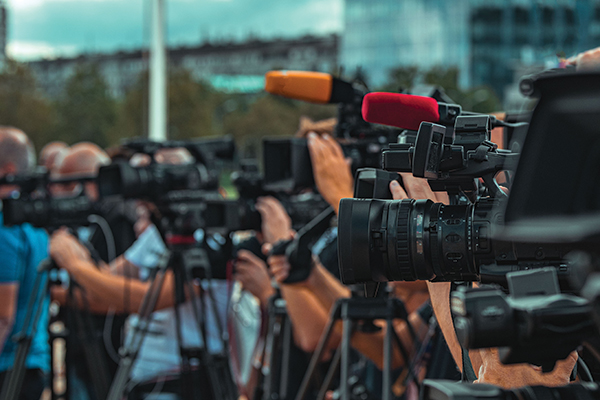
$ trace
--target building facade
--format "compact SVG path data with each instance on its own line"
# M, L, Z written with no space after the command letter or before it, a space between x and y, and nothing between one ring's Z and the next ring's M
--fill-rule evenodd
M344 30L341 40L340 65L351 75L358 67L364 72L369 83L374 89L387 81L390 69L400 66L416 66L427 68L438 65L457 66L462 71L468 70L469 66L468 25L469 5L466 0L345 0ZM468 73L460 78L467 79ZM466 79L462 84L469 85Z
M556 54L561 52L568 56L600 45L600 0L349 0L345 0L344 32L341 39L340 65L347 71L352 71L359 67L363 70L370 84L375 87L387 81L390 68L414 65L425 69L435 66L456 66L461 70L460 83L464 88L484 84L492 87L500 97L505 97L507 91L514 90L515 72L531 67L548 66L557 60Z
M211 83L217 89L230 92L255 92L264 89L264 74L271 69L292 69L331 72L337 67L338 44L339 40L337 34L323 37L309 36L294 39L260 40L251 40L240 43L204 43L198 46L172 48L168 50L169 67L188 69L196 79ZM40 86L51 97L59 96L65 86L66 81L70 78L79 64L89 62L97 63L112 95L117 98L122 97L148 67L149 55L146 51L133 51L96 54L86 54L73 58L62 58L34 61L28 63Z
M512 0L473 0L470 16L471 74L473 85L485 84L492 87L497 93L505 98L514 90L515 72L520 72L555 66L557 61L557 54L569 56L593 47L600 45L600 0L552 0L534 1Z

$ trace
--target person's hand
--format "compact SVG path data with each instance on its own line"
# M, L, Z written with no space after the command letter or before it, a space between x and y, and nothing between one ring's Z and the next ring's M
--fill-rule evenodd
M390 183L390 190L394 200L411 199L419 200L422 199L428 199L437 202L448 204L449 200L448 196L446 192L433 192L427 180L428 179L415 177L410 173L399 173L402 178L404 188L395 180Z
M293 234L291 227L291 219L282 205L277 199L268 196L258 198L256 205L256 208L261 215L262 221L262 229L263 239L265 243L273 244L281 240L288 240L292 238Z
M527 364L509 365L505 365L500 362L497 349L483 349L478 351L481 358L482 364L479 370L478 378L474 383L484 383L496 385L507 389L533 385L554 386L561 386L569 384L570 380L570 376L578 357L576 352L572 352L565 360L558 361L553 371L546 373L542 373L541 368Z
M582 71L598 69L600 66L600 47L599 47L578 54L577 56L569 58L566 62L567 65L575 65L577 71Z
M281 284L288 278L291 268L291 266L288 261L286 255L273 255L269 256L267 261L269 266L269 271L271 275L277 283ZM270 246L265 246L266 252L270 251Z
M238 256L235 265L235 279L241 282L243 288L259 299L262 305L266 305L269 298L276 292L271 285L267 267L265 263L251 252L246 250L240 250L237 255Z
M70 272L72 268L76 267L77 262L80 261L91 262L90 252L72 235L62 228L53 234L50 241L50 256L58 266L65 269Z
M324 135L320 137L313 133L308 134L308 145L310 153L315 183L319 192L338 214L339 203L342 198L346 198L353 197L353 189L354 183L350 166L345 158L340 145L330 135Z

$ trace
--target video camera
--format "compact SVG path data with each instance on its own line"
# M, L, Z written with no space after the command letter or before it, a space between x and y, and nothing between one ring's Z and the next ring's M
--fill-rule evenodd
M53 194L51 189L52 185L78 184L82 185L93 180L93 178L87 177L60 179L51 179L49 173L40 170L27 174L14 176L10 175L0 179L0 185L6 185L15 186L19 188L8 198L2 200L3 217L5 226L11 226L29 223L36 227L52 230L62 226L75 227L90 225L89 216L98 212L96 204L86 196L84 190L72 197L57 196Z
M563 259L570 248L566 246L493 240L494 221L503 218L498 205L506 195L495 179L498 174L516 161L517 154L499 149L490 140L492 124L489 116L458 116L451 141L446 138L447 128L440 125L423 122L420 127L415 144L392 144L389 149L383 151L382 161L385 170L411 172L416 176L427 178L433 190L457 194L466 193L473 202L450 205L421 200L341 199L339 218L339 246L340 271L344 283L398 280L473 281L503 283L506 272L549 266L557 266L563 286L567 286L568 269ZM480 177L485 184L485 189L480 188Z
M333 103L338 104L337 123L334 130L334 136L340 143L345 157L352 160L351 167L354 174L359 168L371 167L376 168L380 166L381 150L391 142L395 142L402 131L399 129L372 124L363 119L361 110L366 89L324 73L300 71L272 71L266 74L266 91L284 97L322 104ZM307 138L267 138L262 141L265 172L264 184L267 190L284 190L289 191L315 187Z
M133 167L125 163L117 163L100 168L98 179L99 192L102 197L119 195L128 198L147 200L156 205L166 226L182 234L192 235L197 229L210 229L227 234L242 227L243 216L240 212L240 206L237 201L224 199L219 192L219 171L216 165L217 160L232 160L234 156L234 142L229 136L224 138L200 140L190 142L170 141L161 143L138 139L131 142L125 142L123 146L135 152L148 155L151 161L147 167ZM193 163L177 165L156 163L155 156L160 149L186 148L194 158Z
M538 241L573 249L565 258L570 270L570 280L575 293L561 293L556 280L557 272L554 268L507 273L509 292L492 287L482 287L477 289L461 288L453 294L451 302L458 336L463 345L470 348L499 347L500 360L505 363L529 363L540 365L545 372L552 370L556 362L583 345L597 355L600 323L600 268L598 246L600 234L600 204L597 189L600 154L598 127L600 106L597 100L600 87L600 73L553 73L543 74L531 80L530 93L540 97L531 117L531 125L524 139L509 198L500 204L499 210L501 217L494 221L494 240L531 244ZM507 391L492 387L440 381L425 381L422 399L499 399L528 398L585 399L600 398L596 384L572 385L558 388L528 387ZM559 189L551 197L548 185L560 181ZM565 141L565 132L570 133Z
M262 219L260 214L256 209L256 202L259 197L270 196L277 198L281 203L290 217L293 229L298 230L316 217L325 209L329 206L319 193L312 191L307 191L303 193L297 193L280 190L269 190L265 188L264 179L263 175L259 172L258 163L254 160L245 160L240 163L240 170L231 174L232 181L237 188L242 209L243 221L243 225L246 229L261 230Z

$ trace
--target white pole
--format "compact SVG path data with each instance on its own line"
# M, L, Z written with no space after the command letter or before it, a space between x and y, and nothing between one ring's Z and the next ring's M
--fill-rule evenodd
M167 138L167 80L166 78L167 70L164 28L165 28L164 13L164 4L163 0L152 0L152 11L150 65L149 104L149 139L157 141L165 141Z

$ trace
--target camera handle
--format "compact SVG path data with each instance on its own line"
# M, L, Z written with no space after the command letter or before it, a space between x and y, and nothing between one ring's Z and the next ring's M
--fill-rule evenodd
M335 354L325 379L319 391L318 400L323 400L327 391L338 368L341 367L340 379L341 385L341 400L350 400L351 396L349 384L349 380L351 337L355 329L355 323L362 321L372 321L376 319L385 319L388 327L393 327L394 319L401 319L405 321L412 339L416 346L420 346L417 336L408 319L408 314L401 300L389 297L387 298L368 299L362 298L349 298L339 299L333 307L329 321L314 352L295 400L304 400L310 383L325 350L326 345L330 338L337 321L341 320L343 325L342 341ZM392 341L397 345L408 369L408 375L419 388L420 386L407 350L393 328L387 330L384 338L383 361L382 400L389 400L393 397L391 392L392 382Z
M310 274L312 266L312 254L310 244L319 238L330 226L331 219L334 215L334 211L330 206L298 231L295 238L289 240L276 242L273 247L270 255L286 255L291 268L288 278L283 283L294 283L301 282L307 279Z
M30 349L33 338L36 332L37 325L42 313L44 299L49 290L50 284L49 270L57 268L52 259L47 258L38 265L37 272L32 291L29 297L28 302L27 311L24 320L22 330L12 338L18 344L12 369L9 370L4 384L0 393L0 400L11 400L18 399L23 383L25 372L25 362Z

